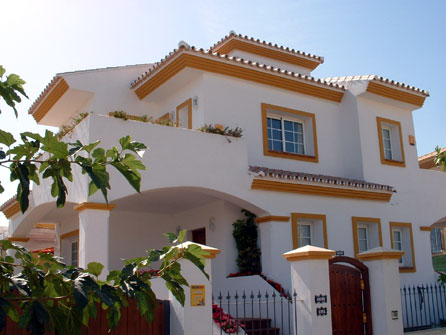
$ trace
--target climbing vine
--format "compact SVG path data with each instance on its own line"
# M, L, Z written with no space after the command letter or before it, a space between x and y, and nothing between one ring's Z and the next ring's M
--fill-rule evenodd
M246 217L238 220L233 223L233 236L235 240L238 251L237 263L240 272L245 273L251 272L252 273L261 273L261 265L260 258L261 252L257 245L258 232L257 231L257 226L255 222L256 215L244 209L241 211Z

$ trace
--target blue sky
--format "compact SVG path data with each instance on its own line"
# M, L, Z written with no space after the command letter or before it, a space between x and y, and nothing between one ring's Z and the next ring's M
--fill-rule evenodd
M13 112L1 105L0 128L16 133L27 130L42 131L27 113L28 108L56 73L84 69L154 62L160 60L182 40L197 47L208 48L232 30L243 34L325 57L325 63L312 73L316 77L347 75L376 74L428 90L431 94L422 109L413 113L419 155L433 151L436 145L446 146L446 116L445 105L446 91L443 82L446 77L446 1L379 0L369 1L352 0L262 1L186 1L48 0L0 1L1 63L7 70L18 74L27 81L25 88L30 98L18 106L20 117L15 120ZM6 183L7 173L0 171L0 179L8 191L0 195L0 204L13 195L15 187ZM0 224L5 222L0 214Z

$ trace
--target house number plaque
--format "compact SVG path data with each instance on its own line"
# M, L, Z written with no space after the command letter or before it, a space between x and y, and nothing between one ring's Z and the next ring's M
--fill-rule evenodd
M327 297L327 295L323 295L321 294L319 295L315 295L315 302L316 304L321 303L319 304L326 303L328 302Z
M205 306L205 286L203 285L191 285L190 288L191 306L195 307L198 306Z
M326 316L327 314L327 308L325 307L320 307L316 309L317 315L318 316Z

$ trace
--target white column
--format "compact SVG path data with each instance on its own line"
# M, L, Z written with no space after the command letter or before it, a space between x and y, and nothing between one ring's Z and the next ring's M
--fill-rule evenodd
M292 248L291 225L289 216L266 216L255 219L259 228L261 255L262 273L273 280L280 281L285 287L290 288L289 278L284 280L281 276L289 271L289 264L280 256Z
M208 335L212 334L213 325L212 314L212 292L211 261L221 250L198 244L210 254L204 258L206 259L205 271L210 276L209 280L204 276L198 268L189 261L184 259L179 260L181 267L181 273L188 282L189 287L183 286L185 293L185 303L183 308L173 295L169 291L169 298L171 306L171 315L170 319L171 330L171 334L186 335ZM203 305L199 306L195 306L191 299L191 293L201 291L204 287L204 296ZM177 247L186 249L188 245L198 243L186 242Z
M296 314L297 320L294 326L296 330L296 335L325 335L332 334L331 308L329 274L329 267L328 260L333 257L335 251L312 246L305 246L286 253L282 256L290 262L291 270L292 293L297 292ZM316 303L315 297L321 295L326 296L327 300L323 303ZM318 315L317 310L326 311L326 315Z
M110 205L95 203L83 203L74 207L79 213L79 266L84 269L91 262L98 262L104 265L104 268L101 277L104 279L110 270L109 265L109 222L110 212L114 207L114 205Z
M400 251L379 247L367 251L362 253L357 256L369 268L369 275L371 302L372 319L373 333L383 335L399 335L403 334L402 310L401 305L399 268L398 261L404 253Z

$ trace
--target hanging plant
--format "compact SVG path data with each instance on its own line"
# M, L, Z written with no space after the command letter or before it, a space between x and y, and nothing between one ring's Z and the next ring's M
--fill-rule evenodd
M252 273L261 273L261 263L260 258L261 252L257 245L258 232L257 231L257 225L255 222L256 215L244 209L241 212L245 215L245 219L239 219L233 223L233 236L235 240L238 251L237 263L240 272L245 273L251 272Z

